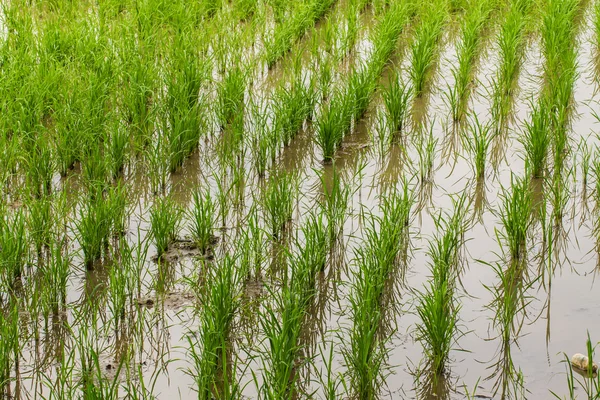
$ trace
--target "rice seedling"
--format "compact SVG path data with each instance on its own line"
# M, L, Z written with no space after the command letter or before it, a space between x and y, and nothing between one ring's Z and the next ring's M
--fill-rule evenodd
M79 205L79 218L75 223L79 244L84 254L84 262L87 269L93 269L94 263L102 257L104 250L108 245L108 240L110 235L112 218L111 209L101 196L84 200Z
M494 2L490 1L484 1L482 2L472 2L469 6L461 28L461 40L458 45L457 51L458 57L458 64L452 68L452 73L455 83L446 95L451 108L452 119L456 123L462 121L468 107L468 102L472 88L472 77L475 69L477 68L478 60L484 38L484 30L491 14Z
M408 104L412 90L407 85L402 82L398 72L395 72L390 75L387 87L383 88L382 95L383 101L385 108L385 113L387 125L392 132L390 136L391 141L398 134L403 133L408 112Z
M465 146L471 154L473 159L472 163L475 176L476 179L483 179L485 175L488 150L493 139L493 135L490 134L491 127L489 123L482 124L476 115L472 119L469 129L471 135L464 138Z
M50 245L52 238L54 217L52 200L45 198L40 199L30 199L27 205L28 210L27 221L27 227L39 257L44 249Z
M0 314L0 332L2 335L3 343L0 347L0 388L3 395L10 393L9 386L10 385L13 367L18 360L19 350L19 337L20 331L19 326L18 309L15 302L10 302L6 311L3 310Z
M54 242L51 246L49 259L47 263L43 263L40 267L42 272L44 292L45 299L54 314L58 314L58 312L66 307L67 303L67 283L71 273L70 269L71 255L69 252L64 240L60 240Z
M434 165L436 150L438 139L433 136L433 127L435 123L432 123L429 133L426 140L421 134L417 149L419 160L418 164L419 166L419 177L422 184L429 182L432 176Z
M542 103L535 107L532 112L530 122L526 122L524 135L521 140L525 149L525 157L528 168L531 172L533 178L540 178L544 175L546 167L550 143L549 128L549 123L546 112L546 105Z
M170 197L158 197L155 201L150 210L150 233L156 247L158 259L162 256L164 252L168 250L170 244L177 238L177 234L179 230L182 216L181 210Z
M193 206L189 213L189 217L191 221L190 225L190 229L192 237L202 254L205 256L215 241L214 230L215 229L216 215L215 205L208 190L203 192L198 188L193 194Z
M109 138L105 139L105 141L107 148L104 153L109 155L108 168L113 180L119 178L123 173L128 160L129 148L128 150L129 142L129 134L119 123L111 132Z
M29 251L28 239L26 231L25 217L23 211L16 211L7 215L3 215L0 221L0 249L3 249L0 253L0 265L3 278L2 282L11 282L15 279L21 277L29 260Z
M499 239L507 248L510 261L517 263L526 260L527 248L527 239L529 235L529 230L532 223L532 197L529 185L526 179L512 176L510 190L503 189L501 195L502 202L499 212L499 216L503 228L503 232L497 232Z
M243 115L244 109L245 93L247 81L247 75L246 68L238 62L228 68L222 80L218 85L217 90L217 113L222 129L231 124L239 124Z
M296 198L298 189L297 179L293 174L282 172L277 172L269 178L263 191L261 197L264 212L265 222L273 239L279 239L284 231L286 226L291 219L293 210L294 200Z
M424 10L421 11L421 23L417 26L413 41L411 45L411 52L412 58L409 73L414 91L415 96L420 97L426 90L428 81L435 64L439 46L441 41L444 27L448 17L447 12L447 2L444 0L440 0L427 4L423 4Z
M344 223L348 212L348 208L352 192L349 184L343 182L340 172L334 167L332 168L331 181L329 185L324 173L320 175L321 184L323 187L323 199L321 203L321 207L327 219L327 223L330 243L334 243L342 232Z

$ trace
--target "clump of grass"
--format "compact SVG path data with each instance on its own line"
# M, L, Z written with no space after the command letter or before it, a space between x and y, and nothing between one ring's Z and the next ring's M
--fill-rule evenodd
M110 208L102 197L87 198L81 202L79 212L79 219L76 223L79 243L84 254L84 261L87 268L92 269L95 262L101 258L105 250L108 246L108 242L110 234L112 217Z
M202 192L199 188L193 192L193 205L189 213L189 216L191 220L190 229L193 240L195 241L201 253L206 255L214 243L215 239L214 233L216 218L216 214L215 205L209 191Z
M182 215L182 211L170 197L157 197L150 210L150 233L156 247L158 257L160 258L164 252L168 250L170 244L177 238L177 234L180 226Z
M300 130L305 120L309 118L314 108L315 100L315 95L311 86L307 86L300 78L295 78L290 87L280 86L275 93L274 106L275 122L277 134L283 144L287 146Z
M218 92L217 113L222 130L228 125L234 125L238 126L243 122L245 94L247 80L246 71L238 62L228 67L222 80L218 85Z

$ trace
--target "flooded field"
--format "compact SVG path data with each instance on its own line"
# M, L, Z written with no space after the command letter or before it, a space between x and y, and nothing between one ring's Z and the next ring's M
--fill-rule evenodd
M600 379L593 366L600 333L600 140L600 1L583 0L220 0L4 1L0 15L0 179L0 381L5 399L600 399ZM574 369L569 360L578 352L588 357L589 369Z

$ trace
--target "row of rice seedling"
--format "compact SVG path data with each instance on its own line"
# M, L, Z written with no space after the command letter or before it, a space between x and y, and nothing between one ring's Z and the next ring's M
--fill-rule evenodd
M199 333L188 335L190 357L194 366L190 373L194 378L198 399L207 399L222 398L229 399L240 398L241 392L237 376L238 370L237 359L233 352L232 342L234 318L240 306L241 284L241 279L244 273L241 269L239 254L235 258L227 254L223 259L217 261L213 269L208 272L208 281L212 283L206 288L195 287L201 305Z
M272 68L277 61L291 48L292 44L302 36L311 25L321 18L334 3L334 0L313 0L308 2L300 2L299 7L290 18L277 25L272 37L267 40L265 44L265 56L268 67Z
M506 13L502 26L496 37L496 41L499 51L499 66L492 82L492 101L491 112L495 127L494 132L499 133L505 132L511 116L516 95L518 78L524 58L527 41L528 25L533 4L528 0L516 0L508 5L509 9Z
M553 147L553 166L555 172L561 173L563 166L564 160L569 151L568 129L573 107L573 91L574 83L577 77L577 54L576 37L579 25L578 20L581 9L581 1L572 0L564 2L549 1L546 6L541 29L542 49L545 60L544 69L544 87L539 101L541 110L545 112L543 117L549 125L551 134L549 142Z
M346 84L341 88L335 91L329 103L323 106L321 113L317 118L317 134L315 139L317 144L322 150L324 161L328 162L332 160L336 150L341 145L343 138L352 128L352 123L362 118L370 102L372 94L376 87L377 80L395 49L397 41L405 25L409 20L413 12L411 3L400 1L392 2L381 18L371 37L373 48L368 61L364 64L353 69Z
M431 2L424 2L419 6L424 9L418 12L420 19L415 31L413 41L411 45L411 63L409 69L409 73L412 83L414 94L417 98L421 96L428 90L438 60L439 52L443 37L444 28L449 20L449 3L445 0L438 0Z
M396 269L401 268L406 259L409 250L411 210L415 200L406 180L399 189L394 188L380 197L381 216L372 215L368 220L368 224L365 228L365 245L356 251L356 260L357 268L354 274L350 297L350 311L352 323L343 352L346 368L349 395L361 399L370 399L377 398L384 383L387 351L386 344L388 337L381 329L386 313L384 293L391 290L390 284L393 280Z
M451 110L451 116L454 123L462 122L468 108L468 102L472 92L473 84L473 75L478 65L481 52L486 39L485 34L485 30L496 7L496 1L469 1L465 6L465 15L461 25L461 36L459 44L457 46L457 64L452 67L452 75L454 79L454 86L445 94Z
M315 294L316 275L325 269L329 245L326 228L321 211L317 211L308 217L307 221L302 228L303 243L299 243L297 253L289 255L291 270L289 276L285 277L279 290L271 287L270 294L275 304L268 304L261 314L261 325L267 341L264 351L263 360L262 385L258 388L262 398L270 399L289 399L296 398L303 393L300 377L300 371L308 359L302 360L304 345L302 339L302 328L307 316L308 309Z
M431 259L430 263L431 279L426 286L424 291L418 293L418 299L417 311L420 321L417 327L417 340L422 343L426 357L424 369L426 378L431 381L434 389L448 371L448 364L450 360L450 352L456 344L461 334L459 319L460 303L456 296L456 290L462 271L461 253L464 242L466 204L466 195L453 200L454 209L452 215L444 216L441 212L435 219L437 234L429 241L428 255Z

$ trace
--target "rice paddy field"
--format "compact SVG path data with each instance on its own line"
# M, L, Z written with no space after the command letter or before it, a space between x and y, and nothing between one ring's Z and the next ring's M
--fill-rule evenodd
M0 397L7 399L361 399L600 399L600 379L591 366L586 370L575 370L568 360L579 352L593 360L600 337L600 91L600 0L4 0L0 5Z

